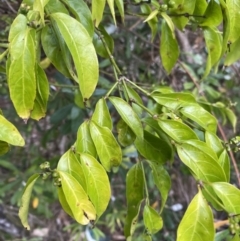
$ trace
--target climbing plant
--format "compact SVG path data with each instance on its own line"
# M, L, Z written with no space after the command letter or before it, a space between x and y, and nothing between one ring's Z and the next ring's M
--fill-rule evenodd
M39 170L28 179L22 196L19 216L24 227L29 230L28 213L32 189L36 181L40 178L44 179L52 178L58 194L59 201L64 211L80 224L94 226L105 212L111 197L111 185L108 174L117 172L121 166L124 148L131 146L135 148L137 154L126 176L126 190L127 212L124 228L124 234L127 240L131 240L140 215L143 220L145 228L142 239L152 241L152 236L163 228L162 213L171 188L171 179L165 166L173 164L175 155L188 167L191 174L196 180L198 192L189 205L179 225L177 232L177 241L214 240L215 236L213 210L223 210L228 213L230 222L230 238L235 241L239 240L240 190L230 183L231 166L229 151L239 182L240 176L231 151L238 151L239 138L235 137L229 141L223 140L217 135L223 131L217 119L219 114L230 122L235 131L236 125L236 117L230 107L221 102L211 103L201 90L201 85L212 71L217 72L220 63L228 67L240 58L239 46L240 36L240 0L234 0L194 0L190 1L184 0L143 1L103 0L24 0L21 5L10 29L6 50L0 56L0 61L6 61L6 73L10 97L18 116L27 123L28 119L39 121L46 116L49 93L49 81L45 72L51 64L75 85L79 86L76 96L83 107L89 108L89 101L96 88L99 78L99 59L109 59L116 81L98 101L88 119L79 126L76 140L72 145L61 157L56 167L51 167L49 162L42 163ZM114 54L114 40L104 27L104 19L110 15L116 26L124 23L125 15L132 15L138 17L150 27L153 42L158 34L160 38L159 52L164 69L169 75L178 60L181 49L175 34L176 28L182 31L186 28L193 30L201 30L206 44L207 58L203 75L195 83L195 92L175 92L171 87L157 86L151 91L147 91L128 77L118 64L119 59ZM0 154L8 153L10 145L24 146L24 139L15 126L0 114ZM155 201L149 197L146 170L150 170L155 185L161 196L161 204L158 210L150 204ZM150 100L154 103L152 108L146 105L146 100ZM113 107L118 114L117 118L111 114Z

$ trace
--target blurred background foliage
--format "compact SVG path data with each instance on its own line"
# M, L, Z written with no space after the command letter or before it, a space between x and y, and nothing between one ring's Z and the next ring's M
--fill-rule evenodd
M123 231L124 218L126 214L125 189L125 176L136 154L133 147L124 148L124 162L117 172L109 174L112 187L112 199L106 212L94 228L80 226L62 211L57 199L56 191L51 180L39 181L34 187L30 210L30 223L32 228L31 232L26 232L22 227L18 218L18 210L19 202L25 183L29 176L38 171L40 172L39 165L48 160L52 168L56 167L59 157L76 141L76 133L79 126L83 121L91 116L93 108L100 97L105 94L114 81L114 77L109 59L99 57L100 69L99 83L87 109L83 108L83 104L80 97L77 86L58 72L51 66L46 70L50 83L50 98L46 117L38 122L30 119L27 124L18 118L10 100L5 72L5 64L4 59L0 64L0 108L7 119L17 126L26 141L25 148L12 147L8 153L0 157L0 240L30 240L35 241L50 240L85 240L89 241L124 240ZM149 26L137 17L126 15L124 25L119 16L117 28L113 23L109 10L106 9L105 18L102 25L113 39L115 59L127 77L143 88L150 91L159 86L170 86L176 91L188 91L198 94L203 93L213 105L229 107L238 117L240 113L240 105L235 104L240 102L240 78L239 61L227 69L220 63L218 73L211 73L202 83L200 79L203 74L207 55L201 30L192 29L189 25L184 32L176 31L176 35L180 44L181 52L180 59L170 75L164 71L159 54L159 35L151 42L151 32ZM176 236L176 230L187 205L195 194L197 190L196 183L190 175L188 170L177 158L168 168L172 181L172 188L163 214L164 226L161 232L154 236L153 240L174 241ZM10 25L16 15L21 2L20 0L0 0L0 43L8 43L7 38ZM226 119L233 123L235 119L231 114L222 112L216 109L216 116L223 126L223 130L228 140L239 133L238 123L235 134L232 127ZM151 174L146 170L150 193L152 200L159 200L150 204L156 207L160 205L160 197L154 185ZM134 240L143 240L142 234L144 230L143 224L139 221ZM227 240L228 230L224 230L216 236L216 241ZM143 97L144 104L150 108L156 108L151 101ZM227 219L226 213L216 213L216 219ZM116 124L118 119L112 108L111 115ZM232 170L232 183L236 183L236 173ZM97 46L99 39L95 37L95 46ZM0 54L6 49L1 45ZM134 9L138 6L129 6ZM199 87L194 83L199 83Z

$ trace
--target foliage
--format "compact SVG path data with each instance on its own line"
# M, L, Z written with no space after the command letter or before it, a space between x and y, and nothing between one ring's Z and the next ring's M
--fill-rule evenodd
M235 131L236 127L236 115L224 101L218 101L220 94L208 85L212 68L216 72L222 61L227 67L239 59L237 49L240 37L239 24L239 1L181 1L164 1L161 5L157 0L132 2L92 0L91 2L80 0L24 0L10 28L6 50L1 54L0 58L6 65L5 71L11 100L18 115L26 123L31 119L39 121L46 115L51 83L46 74L51 65L64 76L75 91L70 91L75 103L81 110L72 105L66 106L66 114L70 108L76 119L84 110L89 118L84 121L74 121L78 127L76 139L60 158L56 168L52 169L49 162L45 162L40 165L41 173L33 174L27 181L21 201L19 216L24 227L29 230L28 211L33 186L39 177L45 180L51 178L58 194L58 198L63 210L80 224L94 226L100 221L111 199L111 176L121 171L121 167L127 166L128 170L125 187L127 204L126 218L124 222L124 235L128 241L132 240L138 227L138 219L142 216L144 227L140 240L153 240L155 234L163 228L165 204L171 188L171 179L168 173L169 166L174 162L174 155L178 157L198 183L198 193L191 201L178 227L177 241L194 240L214 240L215 236L213 221L214 210L228 212L230 222L235 221L234 226L230 226L231 235L226 234L233 240L239 240L239 223L238 216L240 212L238 203L240 196L239 189L230 184L230 159L227 151L238 150L239 140L237 136L227 143L225 136L223 141L218 137L217 128L222 133L222 128L218 118L224 123L228 120ZM169 75L177 62L188 72L195 86L192 92L176 92L171 88L157 86L151 91L146 90L125 74L115 59L114 48L114 41L104 27L104 21L110 14L115 24L122 20L129 14L140 18L150 26L153 40L160 33L160 55L163 67ZM199 78L188 65L178 60L181 53L180 45L176 36L176 28L181 30L185 28L201 30L205 40L207 52L206 65ZM24 146L24 139L14 125L0 114L0 155L9 151L9 145ZM108 90L101 93L94 108L91 100L96 92L97 84L103 82L99 76L99 70L105 59L110 64L116 81L110 87L107 83ZM148 175L150 175L161 196L161 203L158 208L152 204L155 200L150 197ZM56 127L64 115L64 109L58 109L51 118ZM127 148L132 148L135 155L132 161L125 163ZM239 178L237 166L235 172ZM145 104L151 102L152 106Z

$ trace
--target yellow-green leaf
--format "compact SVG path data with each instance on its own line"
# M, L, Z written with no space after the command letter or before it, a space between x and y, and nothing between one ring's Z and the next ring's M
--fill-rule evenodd
M74 218L74 216L71 210L69 205L68 204L67 199L64 194L62 187L58 187L58 198L61 205L65 212L73 218Z
M92 0L92 18L94 22L95 20L95 24L97 28L102 19L103 15L104 8L106 3L106 0Z

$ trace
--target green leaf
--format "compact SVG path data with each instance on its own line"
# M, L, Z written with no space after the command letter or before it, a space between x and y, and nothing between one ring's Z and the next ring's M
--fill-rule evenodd
M159 11L160 10L156 9L152 11L151 11L149 15L144 21L145 22L147 22L151 20L157 16L159 12Z
M101 38L99 36L99 35L95 33L93 37L93 43L97 53L99 55L102 57L107 58L109 58L109 54L107 50L106 49L107 46L109 50L110 50L110 53L113 53L114 47L114 43L113 39L108 33L102 25L100 24L98 27L98 31L100 32L101 36ZM104 45L102 39L101 39L102 37L104 39L106 46Z
M234 112L229 108L225 108L224 111L225 112L227 117L231 124L233 128L234 132L236 132L237 118Z
M195 4L195 7L193 15L195 16L204 16L204 14L206 10L208 5L206 1L204 0L197 0ZM201 18L202 21L202 17Z
M41 35L41 41L43 49L47 57L59 72L61 72L64 76L69 77L71 77L71 75L63 58L62 57L62 52L60 44L58 39L56 35L52 26L50 26L46 25L42 30ZM68 50L66 50L68 62L70 62L70 54Z
M181 108L180 112L186 117L196 122L197 123L207 131L215 133L217 128L217 122L216 118L198 104L190 104L186 106L182 108Z
M205 71L203 78L205 78L210 72L210 71L214 65L218 62L221 56L222 50L222 38L220 33L217 28L213 28L205 27L203 31L207 49L208 53L208 56Z
M69 9L73 14L78 21L83 25L88 32L90 37L93 37L94 32L94 28L92 20L91 12L87 4L82 0L63 0L63 2L67 5Z
M215 235L213 215L211 209L206 201L203 196L200 190L199 190L198 194L195 196L189 205L186 212L185 213L183 218L181 221L177 231L177 241L206 241L206 240L210 241L214 241L214 235Z
M24 146L25 144L25 142L21 135L13 124L7 120L4 116L0 115L0 140L8 143L12 145L19 146Z
M64 194L62 187L58 187L58 198L61 205L65 212L69 215L74 219L74 216L69 205L68 204L67 200Z
M118 136L118 140L121 145L125 147L130 145L135 141L136 137L136 136L126 123L121 119L120 119L117 124L117 130Z
M60 12L62 13L69 14L69 13L67 9L61 1L57 0L49 0L49 1L45 7L45 11L46 10L48 14L54 13L58 13Z
M87 182L83 168L80 163L75 153L70 149L67 152L62 155L59 161L57 166L57 170L60 171L65 172L69 174L75 178L85 191L87 190L87 186L86 182Z
M220 156L223 150L223 146L220 139L219 140L218 136L213 133L206 131L205 134L205 141L210 148L216 153L218 157Z
M118 97L109 97L109 99L116 109L119 114L126 123L131 129L137 137L142 138L143 138L143 128L140 120L136 113L135 113L130 105L122 99Z
M114 0L107 0L110 10L112 16L115 24L116 25L115 13L114 4Z
M1 141L0 142L0 155L3 155L9 151L9 144L7 142Z
M64 195L66 198L68 204L73 214L76 221L83 225L87 225L90 221L94 221L96 218L96 211L93 205L90 201L86 193L82 187L74 177L67 173L59 171L59 173L61 177L61 183Z
M226 0L226 5L228 9L229 13L230 31L228 41L231 41L229 42L233 43L239 38L240 34L240 24L239 26L240 18L240 12L237 10L240 9L240 1L238 0Z
M137 137L135 141L135 145L140 154L148 160L151 161L159 163L157 164L162 164L169 160L171 157L171 150L166 142L153 135L146 131L144 131L144 139L140 138Z
M211 182L224 181L226 181L226 176L222 168L219 163L216 155L214 151L207 146L207 144L201 141L197 140L190 140L185 142L180 145L176 145L177 149L177 152L182 162L191 169L196 176L196 179L199 180Z
M229 48L231 50L227 53L224 63L225 66L229 66L235 62L240 59L240 47L239 49L240 43L240 37L232 44L231 44Z
M110 171L111 168L115 166L119 166L121 164L122 160L122 154L121 149L115 138L110 130L106 127L102 127L97 124L93 121L91 121L90 124L90 130L91 136L97 151L97 153L102 164L107 171Z
M33 10L38 11L40 15L42 24L45 25L44 18L44 8L47 3L49 0L35 0L33 4Z
M35 29L28 28L24 34L20 33L10 42L10 47L11 63L9 71L8 81L11 99L17 112L20 117L24 119L28 119L33 108L36 95L36 88L35 65L35 61L36 57L35 50Z
M93 157L97 157L97 152L93 141L90 132L89 125L89 121L84 121L80 126L77 133L77 140L75 145L76 151L76 152L81 153L87 153L93 156Z
M115 2L119 12L122 19L123 22L124 20L124 4L123 0L115 0Z
M161 12L161 16L163 17L166 22L172 33L172 37L175 38L175 33L174 30L175 32L175 27L173 21L172 23L172 18L164 12Z
M43 69L37 64L36 65L36 88L37 86L36 98L34 102L34 106L32 111L31 114L31 118L37 120L42 119L40 118L45 117L47 109L47 105L49 94L49 85L47 77Z
M101 22L103 15L104 8L106 3L106 0L92 0L92 16L93 22L95 19L95 25L97 28L100 22Z
M204 14L205 17L203 21L200 25L201 26L216 27L221 24L222 20L223 20L221 7L219 3L218 4L215 0L211 0L208 4L207 8Z
M157 92L153 92L152 94L151 92L151 97L159 104L164 106L170 109L175 110L186 105L197 103L193 95L186 93L170 93L164 94Z
M29 206L32 190L35 183L38 178L39 178L40 174L33 174L28 180L24 189L24 191L21 200L21 205L19 211L19 217L23 226L28 230L30 230L30 227L28 221L28 216Z
M160 50L160 54L162 61L163 66L167 73L170 73L176 62L179 56L179 46L177 41L176 38L173 38L173 34L167 23L164 21L162 22L161 31L161 39Z
M161 217L156 210L151 207L152 206L146 205L145 206L143 212L143 218L145 227L148 233L152 235L153 234L157 233L158 231L162 229L163 225L163 221Z
M227 180L228 183L230 179L230 161L229 156L226 150L224 149L220 155L219 160L219 162L225 173Z
M161 204L160 213L162 212L168 197L168 194L170 190L171 186L171 179L168 173L163 166L156 163L151 162L149 163L152 170L153 178L154 182L158 189L161 195Z
M240 201L240 190L234 186L228 183L224 182L214 182L216 183L211 183L211 185L215 192L222 202L226 211L231 214L239 214L240 212L239 199Z
M194 139L198 139L197 135L195 133L190 127L183 123L179 121L171 120L159 120L158 123L162 130L174 140L179 143L181 143L188 140Z
M109 112L108 107L104 98L100 98L97 103L93 114L91 119L100 126L102 127L106 127L111 130L112 128L112 123L111 116Z
M127 208L127 215L124 228L124 234L126 238L131 237L135 229L137 223L137 219L139 214L140 208L141 203L144 198L144 174L140 163L138 163L131 167L131 168L128 172L126 179L126 188Z
M96 210L97 216L98 219L106 209L108 205L111 195L110 183L109 182L108 176L102 165L93 157L87 154L81 154L80 157L84 174L86 178L87 182L87 193Z
M98 78L98 62L94 47L91 38L85 28L78 21L71 17L65 14L61 13L55 13L50 15L56 22L61 33L71 53L75 65L79 80L80 90L83 96L83 99L89 99L94 91L97 84Z
M239 233L236 233L232 239L229 241L240 241Z

